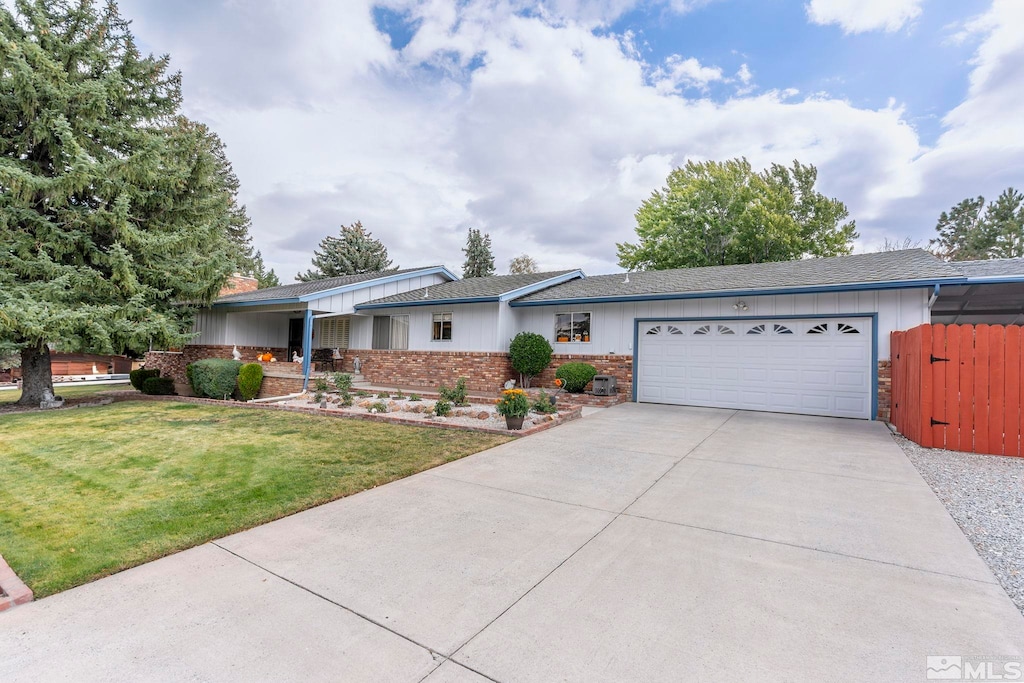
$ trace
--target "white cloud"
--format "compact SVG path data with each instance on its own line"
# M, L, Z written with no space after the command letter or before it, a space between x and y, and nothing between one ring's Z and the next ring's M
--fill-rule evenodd
M268 52L257 39L274 31L250 24L248 8L236 3L181 13L180 23L155 21L154 9L135 27L150 49L170 52L185 74L187 111L208 121L225 139L254 222L253 235L268 261L286 280L307 266L318 239L357 219L384 241L402 266L441 262L458 269L467 227L480 227L493 235L498 264L526 250L545 268L580 267L595 273L615 269L615 242L632 240L635 208L662 183L672 167L693 159L724 159L744 154L758 167L797 160L818 165L821 190L848 203L867 243L910 234L924 238L940 211L964 197L1021 177L1024 139L1016 122L1024 118L1021 38L1013 28L1024 24L1018 0L997 0L990 11L968 25L979 43L966 100L946 115L943 136L926 150L897 101L879 109L866 109L825 94L801 95L794 87L753 94L755 62L731 74L693 58L663 63L660 81L635 47L636 37L593 30L595 25L630 4L608 1L591 15L582 3L561 2L528 14L512 0L472 0L456 5L445 0L390 0L417 28L411 42L399 52L372 25L368 5L348 3L344 11L330 9L325 2L309 19L280 15L282 37L267 38L276 49ZM720 103L706 97L701 88L718 82L735 84L736 95ZM353 30L362 34L340 47L337 34ZM208 22L198 33L187 28L200 19Z
M669 93L688 88L695 88L705 92L711 82L723 81L723 72L721 68L713 66L704 66L695 58L690 57L685 59L678 55L672 55L665 60L664 65L658 68L652 76L656 89L662 93Z
M921 6L924 0L811 0L806 6L809 19L814 23L823 25L834 24L841 26L845 33L858 33L877 30L892 32L898 30L921 14Z

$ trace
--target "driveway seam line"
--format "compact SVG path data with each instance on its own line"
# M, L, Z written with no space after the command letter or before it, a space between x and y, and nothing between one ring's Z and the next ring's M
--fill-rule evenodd
M314 596L344 610L425 650L444 659L449 659L445 654L410 637L378 621L307 587L267 568L254 561L219 544L215 541L209 541L210 544L239 559L265 572Z
M689 450L670 467L628 505L621 511L613 514L612 519L535 583L521 595L450 654L449 658L460 664L462 663L453 658L464 648L514 607L540 585L607 529L613 523L625 514L625 510L634 504L685 458L716 433L739 412L735 410L709 434Z
M527 497L533 499L540 500L577 507L587 510L600 512L608 514L618 514L617 510L611 510L589 506L578 503L569 502L522 492L484 484L477 482L464 480L454 477L435 474L427 471L422 474L433 477L484 488L491 490Z
M816 475L851 479L873 483L883 483L904 486L915 486L917 482L901 482L884 479L876 479L851 475L824 472L795 468L782 467L771 465L765 465L754 463L728 461L712 458L693 456L692 460L747 467L770 469L789 472L797 472Z
M637 519L704 531L794 548L894 567L987 585L1000 585L996 582L991 582L964 576L900 564L895 562L891 562L824 549L733 532L712 528L655 518L624 512L622 515Z
M634 505L655 486L678 466L683 461L710 439L734 417L738 414L739 410L735 410L711 432L707 436L692 447L681 457L677 460L649 486L643 491L628 505L619 514L627 514L628 509Z

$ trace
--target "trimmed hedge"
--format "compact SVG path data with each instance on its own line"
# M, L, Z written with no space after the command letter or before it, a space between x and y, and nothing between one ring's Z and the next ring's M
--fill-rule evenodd
M249 363L244 365L240 368L237 380L238 392L242 400L247 401L254 399L260 391L263 379L263 367L258 363Z
M513 368L520 373L522 386L529 387L531 378L540 374L550 365L553 351L551 345L543 335L530 332L520 332L510 341L509 352L510 361Z
M147 379L159 377L160 373L159 369L150 369L140 368L129 373L130 383L132 387L139 391L143 391L143 387L144 383Z
M170 377L148 377L142 384L141 392L150 395L175 395L174 380Z
M239 361L224 359L203 359L189 365L190 379L194 393L198 396L222 400L230 398L236 389L239 372L243 364Z
M565 382L564 389L570 393L582 393L597 374L596 368L590 364L578 362L564 363L556 370L555 377L561 379Z

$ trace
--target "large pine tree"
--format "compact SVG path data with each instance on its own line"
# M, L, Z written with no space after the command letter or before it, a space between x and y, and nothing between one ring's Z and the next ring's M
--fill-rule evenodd
M52 389L49 348L106 353L182 344L186 340L192 306L212 301L229 274L244 267L249 255L247 221L233 194L238 186L219 140L205 127L180 116L180 74L169 71L169 57L142 56L113 2L101 7L92 0L57 2L50 0L14 0L13 9L0 5L0 350L20 350L24 381L21 404L36 404Z
M339 276L359 274L397 269L388 256L388 251L382 242L372 237L372 233L364 229L362 223L358 221L349 226L341 226L339 237L327 236L320 242L319 249L315 250L312 262L313 268L296 275L296 280L305 282Z
M463 268L463 278L492 276L496 272L495 261L491 248L491 238L489 234L484 234L479 229L469 228L466 247L462 250L466 257Z

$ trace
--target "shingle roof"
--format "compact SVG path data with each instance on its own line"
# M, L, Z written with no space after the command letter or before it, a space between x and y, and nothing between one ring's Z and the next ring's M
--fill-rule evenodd
M630 272L626 283L626 273L590 277L572 281L537 292L516 300L513 305L556 300L631 297L648 295L772 290L861 283L879 283L915 280L933 280L964 277L956 268L923 250L916 249L794 261L653 271Z
M355 275L350 275L285 285L225 296L217 299L213 304L223 304L262 301L277 299L294 299L304 296L336 288L389 276L436 268L440 266L426 266L422 267L372 272Z
M954 262L950 264L970 278L979 277L1024 276L1024 258L1011 258L1007 259L994 259L990 260Z
M374 300L358 305L357 309L387 305L420 305L424 302L440 302L456 300L475 299L483 301L493 301L510 292L554 278L576 272L571 270L540 273L467 278L435 285Z

